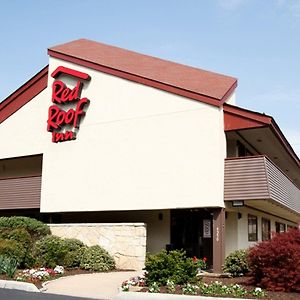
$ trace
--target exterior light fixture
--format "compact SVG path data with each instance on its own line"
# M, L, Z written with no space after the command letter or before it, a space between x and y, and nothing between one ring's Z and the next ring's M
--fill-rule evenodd
M244 201L242 200L236 200L232 201L232 206L235 207L240 207L244 206Z

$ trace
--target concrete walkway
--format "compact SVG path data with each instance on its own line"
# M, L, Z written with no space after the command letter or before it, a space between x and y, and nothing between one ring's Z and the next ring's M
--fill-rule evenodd
M142 271L139 272L135 271L131 271L127 272L118 272L98 273L78 275L60 278L56 280L50 281L44 286L43 293L56 294L79 297L98 299L121 300L240 300L237 298L225 298L197 296L176 295L164 294L138 293L126 292L120 293L120 287L123 281L127 280L131 277L141 275ZM247 299L239 299L243 300Z
M64 277L51 281L47 282L41 292L47 293L64 295L82 297L92 298L99 299L111 299L119 293L119 289L123 281L127 280L131 277L141 275L141 271L138 272L134 271L115 272L101 273L86 274L71 276Z

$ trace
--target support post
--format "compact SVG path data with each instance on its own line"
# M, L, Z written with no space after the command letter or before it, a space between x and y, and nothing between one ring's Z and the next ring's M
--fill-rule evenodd
M223 208L216 208L213 213L213 268L214 272L219 273L223 272L222 271L222 267L224 263L225 257L225 209Z

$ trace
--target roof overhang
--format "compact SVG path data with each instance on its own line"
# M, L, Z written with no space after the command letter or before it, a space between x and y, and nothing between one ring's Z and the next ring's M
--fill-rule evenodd
M47 87L48 71L48 66L46 66L18 89L5 99L5 100L0 103L0 124L3 122L27 103Z
M224 129L228 138L237 138L244 141L258 154L267 154L270 159L298 186L300 186L300 161L297 155L272 117L267 115L226 104L223 105L224 112Z

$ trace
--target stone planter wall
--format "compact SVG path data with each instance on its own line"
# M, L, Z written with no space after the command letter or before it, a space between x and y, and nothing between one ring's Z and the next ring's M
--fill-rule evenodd
M89 224L49 224L52 234L64 238L75 238L80 240L88 246L99 245L108 251L114 258L116 262L116 267L119 269L129 269L140 270L144 267L146 251L146 223L91 223Z

